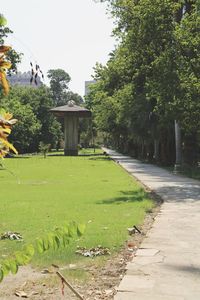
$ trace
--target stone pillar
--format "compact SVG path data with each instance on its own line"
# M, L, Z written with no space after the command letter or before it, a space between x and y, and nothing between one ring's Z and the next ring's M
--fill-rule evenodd
M65 141L64 154L66 156L77 156L78 154L78 117L74 116L65 116L64 119L64 143Z

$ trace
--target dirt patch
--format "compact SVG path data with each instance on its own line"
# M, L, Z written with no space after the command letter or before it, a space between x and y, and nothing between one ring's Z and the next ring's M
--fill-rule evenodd
M78 268L82 267L87 274L87 278L84 282L74 280L73 282L69 279L75 289L83 296L85 300L108 300L112 299L116 293L116 289L124 275L126 270L126 264L133 259L136 251L139 247L146 234L150 229L158 212L160 211L160 205L162 201L152 193L150 193L151 197L155 199L158 204L154 209L147 214L143 225L139 228L143 234L136 233L131 236L126 242L124 246L119 253L111 256L102 267L97 267L96 265L86 266L77 266ZM66 285L63 291L63 286L61 281L56 274L44 274L31 268L30 266L25 267L21 267L16 276L8 275L0 285L0 300L15 300L22 297L15 296L16 291L20 292L21 290L28 299L39 300L43 300L47 299L50 300L69 299L73 300L78 299L69 289ZM66 271L61 269L60 272L67 278L64 271ZM67 265L65 269L70 268ZM76 264L72 267L76 268ZM64 290L64 296L62 293Z
M80 287L79 292L84 295L86 300L98 300L102 299L107 300L113 299L113 298L117 291L117 288L126 271L126 267L127 263L131 261L145 236L152 226L156 216L160 210L160 206L161 202L159 198L155 200L158 201L158 205L150 212L146 216L144 223L140 228L142 234L137 233L131 236L126 242L124 246L119 253L115 255L108 259L106 264L102 267L97 269L94 265L88 269L89 273L92 275L92 279L84 285ZM152 194L153 198L155 196Z

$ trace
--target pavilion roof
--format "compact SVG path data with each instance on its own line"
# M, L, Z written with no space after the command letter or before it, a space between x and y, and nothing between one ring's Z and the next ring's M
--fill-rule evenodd
M50 110L53 114L59 117L70 116L85 117L91 117L91 111L83 107L75 105L73 101L69 101L67 105L56 107Z

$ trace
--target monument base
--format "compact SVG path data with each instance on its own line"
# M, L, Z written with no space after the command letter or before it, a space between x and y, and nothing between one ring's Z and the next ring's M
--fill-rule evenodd
M64 155L67 156L78 156L78 149L74 150L66 149L64 149Z

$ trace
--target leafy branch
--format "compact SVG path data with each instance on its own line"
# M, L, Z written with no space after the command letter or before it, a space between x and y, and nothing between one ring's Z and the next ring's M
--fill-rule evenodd
M16 154L18 154L17 150L15 148L8 140L8 136L10 135L12 127L17 121L16 119L12 119L13 115L7 112L3 109L1 107L0 112L0 158L2 158L6 156L10 151L11 150Z
M11 150L16 154L17 154L17 150L15 148L7 139L11 132L12 125L14 125L17 121L16 119L12 119L12 114L8 113L4 109L0 109L0 158L2 158L6 156L9 152ZM8 81L6 75L6 70L10 69L12 67L12 63L8 60L8 52L12 50L11 46L0 45L0 85L2 89L5 96L8 95L10 89ZM7 21L1 13L0 15L0 27L4 27L6 25Z
M10 272L15 275L18 271L19 267L29 264L33 257L35 253L41 254L51 249L56 251L61 247L66 247L69 243L71 238L78 236L82 236L85 230L85 224L78 224L74 222L70 223L65 225L61 227L59 227L40 238L37 238L35 242L32 244L25 245L21 251L16 251L13 256L9 258L2 261L0 267L0 283Z

